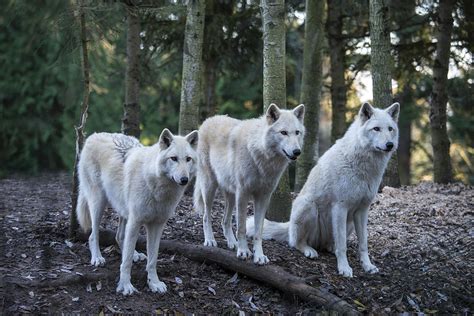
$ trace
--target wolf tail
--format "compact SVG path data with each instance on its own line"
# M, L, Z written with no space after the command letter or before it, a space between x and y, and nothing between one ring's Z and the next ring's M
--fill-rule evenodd
M265 219L263 228L262 239L266 240L271 239L284 242L288 242L289 234L289 222L282 223L278 222L270 221ZM248 237L253 237L255 229L254 224L254 216L247 218L246 227Z
M199 215L203 215L204 213L204 202L202 194L201 185L199 180L199 173L196 179L194 187L193 200L195 210L197 211Z
M76 213L78 221L80 225L85 232L89 231L91 228L91 220L89 208L86 200L82 191L83 190L79 190L78 200L77 202Z

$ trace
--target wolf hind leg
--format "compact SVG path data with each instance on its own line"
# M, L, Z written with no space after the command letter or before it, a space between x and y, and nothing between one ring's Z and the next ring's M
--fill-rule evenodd
M91 188L87 195L87 202L89 206L91 221L91 225L92 229L89 238L89 246L91 254L91 265L96 266L100 266L105 264L105 260L101 253L99 245L99 227L103 212L106 206L107 202L105 194L101 188Z
M222 224L223 233L226 239L227 243L229 249L237 249L238 243L233 231L232 226L232 216L233 210L235 206L235 195L227 192L225 192L225 209Z
M211 215L212 205L217 187L217 182L203 174L197 181L201 181L199 184L201 191L202 196L204 203L203 223L204 237L205 237L204 246L216 247L217 243L215 239L212 227L212 219Z
M118 245L121 252L123 251L123 243L125 235L125 229L127 221L125 217L119 216L119 224L117 230L116 237L116 241ZM139 252L135 250L133 256L133 262L143 261L143 260L147 259L147 256L143 253Z
M306 203L301 203L304 201L295 201L292 212L289 228L289 239L288 241L290 246L295 248L304 254L307 258L313 259L318 257L318 252L308 244L314 244L314 240L309 240L316 235L315 234L314 230L318 229L317 224L317 210L315 206L311 206Z

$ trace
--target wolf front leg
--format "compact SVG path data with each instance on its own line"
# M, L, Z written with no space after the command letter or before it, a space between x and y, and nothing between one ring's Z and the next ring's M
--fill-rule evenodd
M165 283L159 280L156 269L157 258L159 249L160 240L164 229L165 223L153 222L145 225L147 232L147 251L148 259L146 268L148 275L147 282L150 289L153 292L165 293L167 290Z
M262 265L269 263L268 257L263 253L262 240L262 235L265 216L268 207L270 202L271 193L269 194L265 194L260 196L256 196L254 201L255 207L255 212L254 219L255 223L254 225L255 229L253 241L254 258L253 260L255 264Z
M125 232L125 236L123 244L122 255L122 262L120 268L120 279L116 291L125 295L130 295L137 291L131 283L131 269L133 260L133 256L136 244L138 237L140 225L134 218L129 218L126 225Z
M352 277L353 275L352 269L349 265L347 258L347 221L348 211L346 207L339 203L337 203L332 206L331 212L332 222L333 239L334 237L335 254L337 259L338 273L346 277Z
M363 268L365 272L372 273L376 273L379 271L377 267L371 263L368 253L368 233L367 229L369 204L365 205L355 212L354 217L354 224L356 233L358 240L360 259Z
M246 225L247 211L247 207L249 196L245 193L241 191L238 191L235 196L236 201L237 215L237 236L238 242L237 257L244 260L251 257L252 253L248 247L246 236Z

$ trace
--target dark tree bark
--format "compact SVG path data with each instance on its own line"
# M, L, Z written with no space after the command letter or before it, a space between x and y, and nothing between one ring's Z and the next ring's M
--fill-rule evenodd
M73 173L71 203L72 206L70 218L69 237L70 239L74 239L79 226L76 215L76 211L78 196L79 181L78 178L78 163L83 146L85 137L84 130L87 119L89 105L90 87L90 68L88 55L87 32L83 0L79 0L78 3L81 45L82 63L84 86L83 97L81 109L81 114L78 126L75 127L76 137L76 152Z
M378 107L385 108L393 103L392 88L391 82L392 78L392 69L393 61L391 55L390 33L389 26L389 8L386 0L369 0L370 24L371 54L371 61L374 105ZM398 172L398 167L397 154L394 153L388 164L387 168L384 174L380 189L385 186L400 187L400 180Z
M277 104L280 108L286 108L286 71L285 66L286 50L285 45L286 41L285 18L285 9L284 0L261 0L261 6L263 29L263 38L264 42L263 49L263 91L264 113L269 105L273 103ZM268 211L266 215L267 219L275 221L288 221L291 210L291 198L289 184L289 176L288 171L285 171L280 180L279 184L272 197Z
M346 113L347 89L345 79L345 42L342 35L342 12L343 0L328 0L328 11L327 30L329 42L330 61L331 91L332 117L331 142L333 143L338 139L342 137L345 132L347 126L345 117Z
M399 101L401 105L399 123L399 137L398 158L398 162L400 181L401 185L410 185L411 171L411 144L412 140L411 135L412 129L413 103L412 105L413 99L410 89L411 89L410 85L406 85L403 90Z
M137 7L131 5L126 7L127 13L127 40L126 44L127 58L125 81L125 93L124 114L122 121L122 131L124 134L134 136L139 138L140 134L140 109L139 105L140 83L140 19L138 9Z
M303 186L311 170L316 163L318 158L318 145L319 115L322 81L322 51L324 31L323 27L324 11L324 0L306 0L306 9L305 32L302 80L301 89L301 103L305 104L305 123L306 133L301 156L298 160L296 168L295 191L299 191Z
M205 14L205 0L189 0L187 7L187 18L186 23L183 56L183 67L180 108L179 125L179 132L182 136L198 128L199 120L199 108L201 100L202 78L203 61L202 60L203 41Z
M438 11L438 26L436 50L436 55L433 68L434 85L431 98L430 121L431 133L433 152L434 174L434 181L438 183L447 183L452 181L452 169L450 155L449 151L450 147L450 142L447 133L447 103L448 99L447 92L447 79L451 40L451 36L453 25L452 11L454 6L455 0L440 0Z

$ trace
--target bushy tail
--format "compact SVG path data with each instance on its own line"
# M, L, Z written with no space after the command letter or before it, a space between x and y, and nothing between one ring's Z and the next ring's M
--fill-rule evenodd
M202 192L199 179L199 172L198 175L197 175L194 187L193 200L195 210L197 211L199 215L203 215L204 213L204 201L202 196Z
M270 221L265 219L263 228L262 239L268 240L271 239L284 242L288 242L289 230L289 222L282 223ZM252 216L247 219L246 226L247 234L249 237L253 237L255 229L254 224L254 216Z
M86 200L81 190L79 190L76 212L76 213L78 221L82 229L86 232L90 230L91 228L91 220L89 208Z

